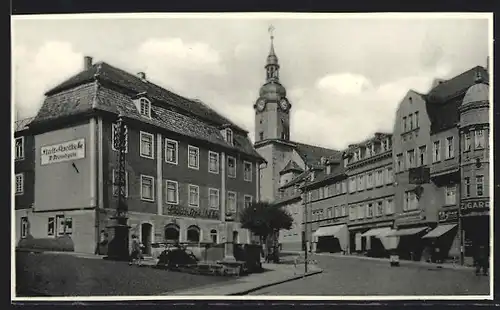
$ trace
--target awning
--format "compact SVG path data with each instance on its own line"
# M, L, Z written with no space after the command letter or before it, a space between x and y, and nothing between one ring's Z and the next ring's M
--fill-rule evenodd
M374 236L376 237L382 234L384 234L384 237L387 233L387 232L391 231L391 228L389 227L385 227L381 228L375 228L371 229L361 235L364 237L369 237Z
M434 229L428 233L424 236L421 238L434 238L442 236L444 234L454 228L458 224L445 224L443 225L439 225Z
M330 226L322 227L318 228L313 234L313 236L319 237L322 236L334 236L338 234L341 230L341 229L346 227L345 223L341 225Z
M387 235L388 237L391 236L407 236L416 234L423 231L424 230L428 228L426 227L420 227L416 228L412 228L397 230Z

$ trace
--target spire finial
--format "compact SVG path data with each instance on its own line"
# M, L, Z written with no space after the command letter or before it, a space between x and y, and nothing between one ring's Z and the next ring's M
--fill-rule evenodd
M268 29L268 31L270 35L271 41L273 41L274 37L274 33L275 27L271 24Z
M477 69L475 79L475 83L482 83L483 81L483 77L480 71L478 70Z

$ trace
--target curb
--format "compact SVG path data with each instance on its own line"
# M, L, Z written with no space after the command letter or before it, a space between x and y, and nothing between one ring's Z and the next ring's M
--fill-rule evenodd
M247 294L261 289L280 284L293 281L298 279L303 278L322 273L323 271L324 270L318 268L318 270L312 271L306 274L300 275L295 276L287 279L274 282L268 283L242 291L234 293L226 294L226 296L232 296L247 295Z

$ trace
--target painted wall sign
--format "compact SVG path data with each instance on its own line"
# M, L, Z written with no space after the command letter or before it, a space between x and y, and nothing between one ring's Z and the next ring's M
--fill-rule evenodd
M449 210L445 211L439 211L438 216L438 221L441 222L449 221L458 219L458 210Z
M219 219L219 210L194 208L176 205L168 205L166 209L168 215L186 216L187 217L200 218Z
M85 157L85 138L74 140L52 145L46 146L41 147L41 153L40 155L41 165L45 165L50 164L76 160L81 159Z
M462 214L464 214L472 212L489 210L490 206L489 204L490 204L488 200L479 200L475 201L463 202L461 204L461 210Z

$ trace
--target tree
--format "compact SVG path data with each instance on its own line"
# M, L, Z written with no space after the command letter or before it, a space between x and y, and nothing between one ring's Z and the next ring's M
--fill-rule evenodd
M293 223L293 218L289 212L282 207L265 202L253 202L253 203L241 211L240 216L242 227L250 230L254 234L259 236L261 243L269 247L269 241L275 241L269 238L277 236L279 231L283 229L290 230ZM264 250L268 250L266 246Z

